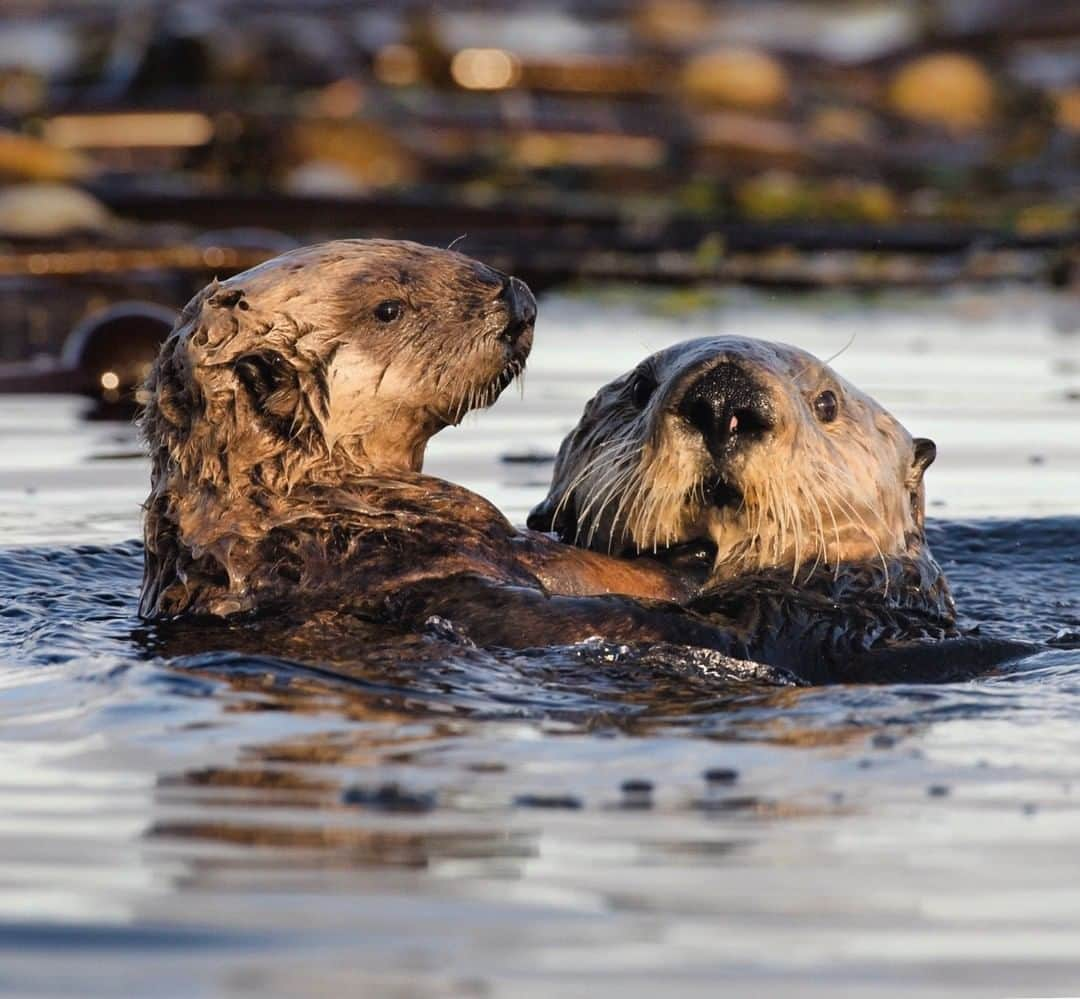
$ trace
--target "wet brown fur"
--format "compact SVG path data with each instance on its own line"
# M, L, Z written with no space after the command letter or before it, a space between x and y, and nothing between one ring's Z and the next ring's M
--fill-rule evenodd
M470 572L489 581L576 593L616 591L624 587L654 596L684 594L662 571L631 566L554 543L544 535L517 532L493 506L467 490L420 473L425 446L432 434L492 401L523 368L532 340L531 326L513 344L506 342L505 276L458 253L401 242L345 240L297 250L202 291L185 308L150 374L141 426L152 460L151 492L146 504L142 616L158 619L193 613L225 615L276 606L342 602L377 610L390 595L419 581ZM382 323L375 312L384 301L401 302L401 318Z
M162 350L149 381L142 427L152 458L152 489L146 504L144 582L140 611L150 620L271 611L276 622L314 622L342 614L414 635L433 618L447 618L479 645L515 647L577 642L589 637L700 646L787 666L806 652L798 637L815 639L824 615L818 603L800 620L794 612L792 587L771 588L768 578L741 594L716 589L694 598L692 612L674 604L692 597L691 583L644 559L622 560L514 528L485 500L461 487L421 474L424 447L433 433L460 420L469 409L490 404L524 364L532 330L511 347L502 336L508 318L498 295L504 276L458 254L401 243L344 241L298 250L201 292L188 305ZM802 623L785 646L775 648L767 622L778 608ZM379 324L372 311L389 298L405 304L401 323ZM912 522L921 528L921 486L913 486ZM878 615L863 630L871 638L883 636ZM844 649L868 647L855 638ZM876 660L865 673L878 676Z

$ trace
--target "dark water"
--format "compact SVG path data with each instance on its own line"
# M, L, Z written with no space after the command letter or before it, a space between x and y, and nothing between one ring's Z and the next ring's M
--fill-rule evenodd
M342 995L406 996L695 995L1056 995L1080 993L1080 895L1075 888L1080 792L1080 449L1068 397L1077 349L1026 309L1027 349L1021 358L1010 339L1017 316L978 309L970 323L940 303L906 315L836 306L802 316L774 304L734 309L721 326L773 337L780 319L803 325L785 336L821 353L852 324L895 328L863 343L852 375L942 448L930 478L933 544L967 620L987 633L1045 644L1045 651L969 684L791 689L725 681L707 657L651 656L599 645L512 656L471 651L442 630L415 639L411 667L348 634L219 628L147 629L134 617L141 559L133 535L146 473L128 430L79 423L75 404L44 400L0 404L0 618L0 991L18 995ZM567 376L564 352L596 318L596 307L569 304L538 342L562 344L559 356L539 354L524 405L508 399L479 425L444 436L432 464L500 501L518 520L546 481L547 467L497 463L498 453L551 449L590 387L656 343L698 333L687 320L644 316L616 358L583 356ZM929 347L923 340L927 314L949 336ZM931 369L937 386L931 399L913 373Z
M201 975L213 990L238 974L238 992L296 988L295 961L327 989L360 981L373 990L458 994L499 984L518 995L518 977L542 958L553 961L536 985L600 961L604 981L626 973L627 956L686 921L699 966L686 969L687 987L704 991L720 972L781 984L767 940L794 931L792 905L847 923L874 881L895 882L907 852L955 850L964 866L947 865L953 880L1004 844L927 844L926 829L882 822L880 798L914 822L955 821L959 805L968 837L1022 819L1033 831L1075 822L1076 721L1080 716L1080 518L934 524L933 541L970 619L988 632L1047 644L1048 649L983 680L960 685L783 689L719 682L706 662L675 656L659 661L610 647L500 656L451 646L438 633L418 641L412 670L335 636L333 654L305 662L253 651L260 639L238 629L149 631L135 617L141 555L137 544L9 549L0 552L0 658L3 662L4 891L0 896L0 964L20 989L64 990L105 968L100 993L156 988L163 967ZM814 890L798 882L821 875L823 830L842 837L869 823L879 839L876 856L859 843L863 873L839 866ZM765 882L747 896L746 868L765 843L793 870L795 885ZM731 964L730 945L696 938L710 924L718 935L733 923L753 939L751 968ZM876 898L860 916L855 936L885 943L897 915ZM927 731L988 736L960 761L926 749ZM1008 848L1021 896L1036 889L1024 872L1048 861L1037 839ZM645 969L663 980L683 972L665 943ZM1039 960L1041 977L1058 961L1073 971L1073 951L1063 948ZM992 934L974 948L985 967L997 967ZM967 896L952 901L977 922L988 915ZM1032 913L993 916L1026 927ZM934 947L915 945L920 967ZM832 862L853 860L833 845Z
M196 677L224 678L244 686L254 680L287 699L296 687L301 701L314 691L422 715L431 713L490 719L560 717L578 724L611 723L647 718L680 723L712 710L725 712L724 725L746 700L766 704L777 683L751 673L733 677L719 667L724 660L701 650L623 646L598 642L546 650L511 652L479 650L457 636L451 622L432 626L427 634L378 645L367 632L331 631L327 623L276 629L272 621L151 625L138 620L137 609L142 554L140 542L113 545L0 549L0 659L21 666L64 665L93 654L115 660L112 672L147 665L167 671L161 680L182 693ZM980 634L1033 643L1044 651L993 671L992 679L1023 679L1033 666L1056 660L1053 653L1080 649L1080 518L930 522L929 542L952 584L965 627L978 627ZM782 687L784 716L790 717L791 691ZM1064 655L1067 666L1078 657Z

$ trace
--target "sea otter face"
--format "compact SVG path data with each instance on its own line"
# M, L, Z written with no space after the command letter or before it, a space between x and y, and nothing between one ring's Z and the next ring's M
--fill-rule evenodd
M550 495L529 515L530 528L555 531L565 541L624 555L672 547L692 540L710 540L717 548L713 578L724 578L767 567L830 564L885 556L905 550L914 534L921 534L923 513L922 474L935 455L933 442L914 439L887 411L808 353L789 346L735 337L714 337L682 343L647 358L636 369L605 386L588 404L581 421L560 447Z
M536 302L525 284L460 254L398 241L343 240L292 251L202 291L189 305L164 346L147 387L148 406L143 425L151 447L165 446L175 461L227 462L212 479L258 476L262 482L277 478L288 488L306 480L333 484L335 476L400 469L419 470L429 436L478 407L488 406L523 369L532 341Z

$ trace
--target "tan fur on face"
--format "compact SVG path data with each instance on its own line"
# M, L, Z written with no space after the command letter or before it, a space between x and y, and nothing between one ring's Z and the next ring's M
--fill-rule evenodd
M649 551L696 539L711 539L718 547L714 580L773 567L801 568L885 558L903 552L922 534L923 508L922 473L933 457L930 442L915 442L901 424L874 401L808 353L786 345L735 337L716 337L682 343L650 357L636 369L602 388L587 406L581 421L560 447L550 493L530 519L530 526L556 530L564 539L593 549L625 554ZM677 410L688 388L718 364L736 362L769 394L774 423L759 439L738 449L727 464L719 468L700 433ZM739 488L743 502L720 508L711 501L710 487L718 477ZM815 416L814 399L827 388L835 393L840 407L835 422L824 423ZM644 407L634 404L634 380L642 376L657 385Z
M504 335L510 315L503 293L505 276L460 254L404 242L344 240L296 250L202 291L188 304L160 353L147 385L148 402L141 423L152 459L152 484L145 523L146 561L141 613L152 617L185 609L204 585L235 591L235 607L244 607L244 578L232 554L239 539L251 539L303 509L288 500L298 489L334 489L373 472L418 472L428 438L445 426L459 422L470 409L489 405L523 368L531 343L531 327L511 343ZM376 308L388 300L401 303L400 318L381 322Z

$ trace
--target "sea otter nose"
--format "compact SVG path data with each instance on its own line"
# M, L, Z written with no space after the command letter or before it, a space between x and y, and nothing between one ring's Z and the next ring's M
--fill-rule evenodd
M678 405L678 412L689 424L700 432L711 452L718 457L728 454L741 443L758 439L773 427L773 413L768 394L739 364L725 361L713 366L689 386Z
M516 342L526 330L531 328L535 322L537 311L536 301L527 284L516 277L509 277L504 283L500 296L506 303L509 313L509 319L503 337L512 343Z

